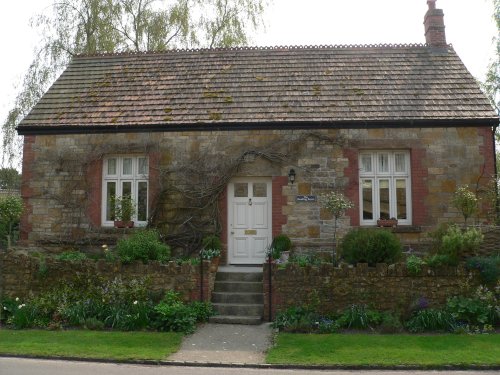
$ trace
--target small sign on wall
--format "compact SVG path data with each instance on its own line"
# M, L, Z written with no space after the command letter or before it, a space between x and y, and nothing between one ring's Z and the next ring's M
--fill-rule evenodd
M316 202L317 200L317 196L315 195L297 195L296 198L296 202Z

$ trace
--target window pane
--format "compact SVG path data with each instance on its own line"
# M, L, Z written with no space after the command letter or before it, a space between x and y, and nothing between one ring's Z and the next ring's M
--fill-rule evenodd
M405 154L403 154L399 153L395 154L395 172L406 172L406 161Z
M147 175L148 173L148 159L146 158L139 158L138 161L138 173L141 175Z
M122 181L122 197L123 197L127 196L132 197L132 182L128 181L124 181L123 183Z
M234 197L248 197L248 183L235 183L234 186Z
M124 158L123 161L122 175L132 175L132 158Z
M117 160L114 158L107 160L107 174L110 175L116 175L116 164Z
M398 179L397 181L396 179L396 195L397 215L397 219L407 219L406 192L406 180L402 179Z
M137 217L138 221L147 221L147 201L148 195L147 182L143 181L138 182L137 206Z
M388 154L379 154L378 157L378 171L383 173L384 172L389 172L389 161Z
M267 197L267 183L253 183L253 197Z
M380 218L383 219L390 219L390 205L389 196L390 198L389 189L389 180L379 180L379 198L380 214Z
M362 205L363 213L363 219L366 220L373 220L373 181L371 180L363 180L362 188L363 206Z
M116 195L116 182L112 182L108 181L106 184L106 221L113 221L115 218L115 212L114 199Z
M361 164L362 172L372 172L372 160L371 155L362 155L361 160Z

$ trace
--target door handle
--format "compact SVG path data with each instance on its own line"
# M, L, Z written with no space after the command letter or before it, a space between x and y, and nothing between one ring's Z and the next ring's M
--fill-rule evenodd
M234 232L229 232L232 234L234 234Z

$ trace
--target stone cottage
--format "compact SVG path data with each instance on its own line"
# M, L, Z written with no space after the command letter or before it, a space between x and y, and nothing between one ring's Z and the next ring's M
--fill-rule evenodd
M430 0L424 24L426 44L251 48L176 50L159 53L130 53L74 57L69 66L17 128L24 137L23 179L22 194L27 208L21 224L22 238L28 244L65 243L99 243L124 230L113 228L113 197L130 195L136 207L134 219L136 226L153 225L161 229L167 241L180 251L190 252L199 248L200 237L208 233L219 233L226 249L223 261L232 264L259 264L264 260L266 249L274 236L282 232L290 236L296 248L310 251L331 248L334 221L318 200L321 194L334 190L344 192L355 204L340 222L341 233L351 227L375 227L378 219L397 218L397 231L408 244L418 244L424 232L447 220L460 220L460 215L450 206L450 198L458 186L470 183L481 192L495 174L494 131L500 120L445 36L442 10L435 8L435 0ZM483 216L490 207L483 205Z

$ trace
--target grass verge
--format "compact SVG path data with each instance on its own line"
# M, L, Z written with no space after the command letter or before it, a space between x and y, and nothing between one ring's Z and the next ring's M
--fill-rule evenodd
M270 350L267 356L267 363L276 364L331 365L379 365L383 366L416 365L428 366L443 365L500 365L500 335L496 334L484 335L380 335L358 334L333 334L329 335L307 334L292 334L282 333L277 336L276 346Z
M182 338L182 333L130 332L84 331L80 330L60 331L30 330L8 330L2 329L0 333L0 353L9 355L29 355L63 357L75 357L101 359L134 360L162 360L179 349Z

